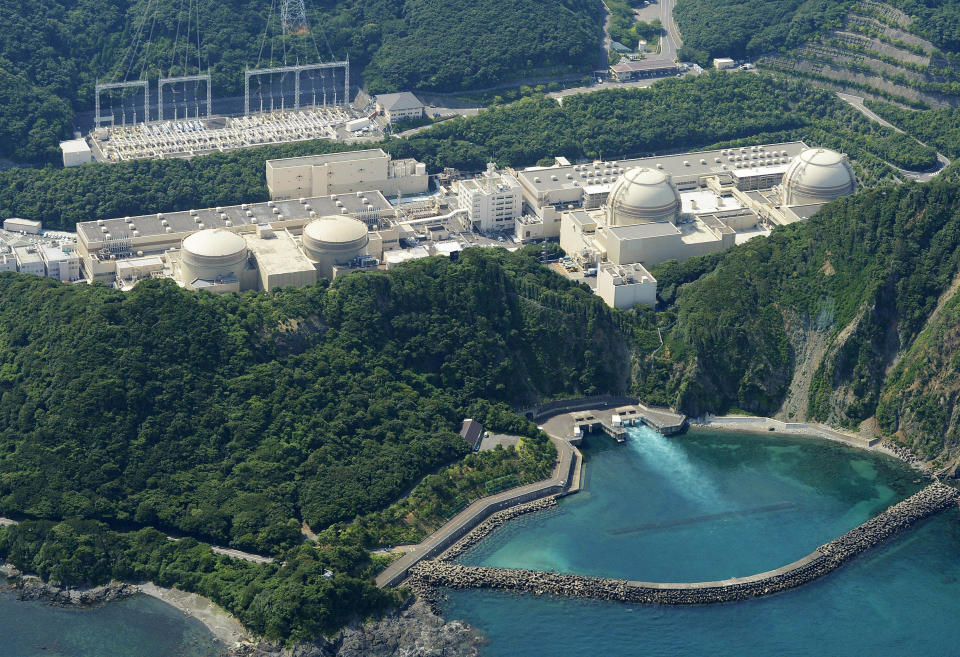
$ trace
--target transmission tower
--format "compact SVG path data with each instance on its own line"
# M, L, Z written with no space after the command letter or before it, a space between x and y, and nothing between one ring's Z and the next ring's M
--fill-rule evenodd
M304 0L282 0L281 13L281 19L282 33L284 36L294 34L307 34L309 30L307 23L305 11Z

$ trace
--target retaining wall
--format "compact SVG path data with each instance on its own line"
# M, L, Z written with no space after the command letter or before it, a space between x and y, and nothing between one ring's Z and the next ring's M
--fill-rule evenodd
M417 587L490 588L522 592L586 597L635 603L676 604L701 604L737 601L772 594L799 586L829 573L849 560L929 516L956 504L959 494L957 490L939 483L934 483L835 540L822 546L804 558L775 570L746 577L710 582L686 583L650 583L525 570L517 570L464 566L443 561L423 561L409 572Z
M619 396L606 394L580 398L554 401L518 411L521 414L534 421L541 421L560 414L573 411L607 407L638 404L638 398L629 396Z

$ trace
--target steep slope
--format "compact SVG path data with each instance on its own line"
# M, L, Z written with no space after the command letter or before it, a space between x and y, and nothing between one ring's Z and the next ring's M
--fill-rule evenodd
M960 346L960 296L955 294L947 303L937 317L914 342L885 382L877 409L878 424L883 431L897 436L918 453L932 458L938 455L943 447L954 448L960 443Z
M867 192L830 204L809 221L775 231L768 239L754 240L728 252L711 272L701 275L690 263L683 266L694 274L683 284L670 311L677 321L665 335L666 348L642 360L636 389L646 397L673 404L695 415L737 409L773 415L787 402L795 414L844 426L854 426L873 415L883 393L886 373L899 354L915 348L926 357L928 350L914 341L960 268L960 198L956 184L942 181L927 185L907 185ZM891 382L902 376L919 356L912 356L896 367ZM805 405L791 384L810 387ZM676 271L679 266L668 264L653 272L659 277ZM897 428L888 418L882 425L889 432Z

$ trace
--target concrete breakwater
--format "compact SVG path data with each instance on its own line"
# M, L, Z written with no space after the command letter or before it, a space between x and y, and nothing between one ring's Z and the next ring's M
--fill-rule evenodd
M451 561L474 546L495 530L510 521L518 517L552 508L557 506L556 495L546 498L537 500L506 509L493 514L439 556L438 560Z
M934 483L801 559L778 569L745 577L711 582L679 583L650 583L536 571L464 566L446 561L423 561L410 570L412 588L419 591L432 587L465 588L489 588L538 594L549 594L593 598L634 603L663 604L703 604L738 601L768 595L797 587L832 572L846 562L929 516L956 504L960 494L957 490L939 483Z

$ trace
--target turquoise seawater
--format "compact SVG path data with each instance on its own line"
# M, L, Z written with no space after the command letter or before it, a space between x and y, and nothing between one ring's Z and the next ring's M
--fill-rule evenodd
M141 595L91 608L67 608L55 607L40 601L18 601L12 591L1 589L4 582L0 577L0 654L4 657L214 657L221 654L224 647L201 623L159 600Z
M769 570L796 559L920 488L916 475L897 461L829 442L762 435L695 432L669 439L641 428L633 431L627 446L589 446L586 491L562 501L558 510L513 521L461 558L462 563L543 569L653 581L702 581ZM815 583L787 593L743 603L694 607L657 607L479 591L448 591L446 617L468 620L488 638L483 657L551 655L960 655L960 513L949 511Z

